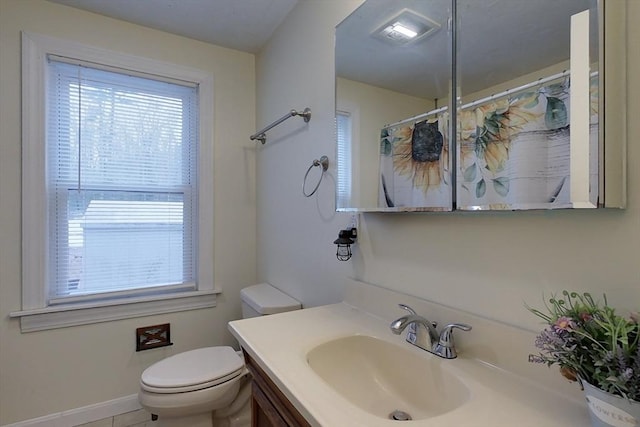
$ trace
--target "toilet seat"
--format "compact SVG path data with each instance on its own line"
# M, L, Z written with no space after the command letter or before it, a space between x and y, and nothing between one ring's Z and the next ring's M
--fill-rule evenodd
M233 348L226 346L217 346L198 349L185 352L169 357L156 363L148 368L142 373L140 383L142 389L148 392L166 394L181 393L199 390L215 386L231 380L241 375L244 370L244 363Z

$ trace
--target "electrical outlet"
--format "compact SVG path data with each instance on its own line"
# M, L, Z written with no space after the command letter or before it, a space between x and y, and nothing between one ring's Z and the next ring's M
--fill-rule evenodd
M357 239L358 235L358 233L357 228L353 227L351 228L350 229L350 238L353 239Z
M350 216L350 221L348 227L347 225L347 229L358 229L359 227L359 214L357 213L352 213Z
M351 214L350 215L349 222L345 229L350 232L350 233L349 237L352 239L356 239L358 236L359 218L359 214L357 213L353 213Z

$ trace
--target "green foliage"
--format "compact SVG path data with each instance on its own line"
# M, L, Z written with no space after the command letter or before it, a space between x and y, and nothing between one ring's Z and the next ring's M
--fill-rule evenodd
M476 185L476 197L479 198L483 197L485 195L486 191L486 183L484 179L481 179Z
M393 143L395 139L391 133L389 132L387 128L383 128L381 132L380 149L380 154L384 156L388 156L392 155Z
M548 129L557 129L566 126L568 123L568 114L566 106L564 102L560 99L553 97L547 97L547 103L545 117L545 123Z
M527 306L528 310L545 321L549 325L537 336L536 345L541 352L537 355L529 355L529 361L537 363L544 363L550 366L556 364L564 371L570 371L579 378L605 391L640 402L640 327L637 314L626 318L616 314L614 309L607 305L606 294L603 303L594 300L589 293L579 293L563 291L563 298L550 298L544 312Z
M503 197L506 197L509 191L510 182L509 177L499 177L497 178L492 180L494 189L497 193Z
M473 163L472 165L465 169L464 174L464 181L467 182L471 182L475 180L477 173L477 168L476 163Z

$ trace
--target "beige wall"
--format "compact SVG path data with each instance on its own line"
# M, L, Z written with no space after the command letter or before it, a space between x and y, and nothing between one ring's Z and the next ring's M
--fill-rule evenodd
M0 425L105 401L137 393L140 372L152 363L168 355L191 348L234 342L227 330L227 322L240 316L239 288L255 282L255 205L254 144L247 139L255 129L255 56L249 54L222 48L133 25L40 0L0 0ZM204 183L204 191L215 191L215 259L211 253L216 283L223 291L216 308L126 320L40 332L21 334L18 320L9 320L8 314L21 308L20 189L21 158L20 107L20 34L22 30L54 36L125 53L181 64L211 72L214 77L214 151L215 183ZM174 347L135 353L135 327L171 322Z
M640 17L640 1L627 0L628 38L627 56L629 81L627 102L628 126L628 206L627 210L502 212L397 214L362 214L355 257L348 263L336 262L333 243L339 229L349 223L347 214L333 214L334 194L330 178L322 184L317 196L307 200L299 193L304 171L314 157L326 154L334 161L333 122L333 27L362 1L303 0L296 7L258 58L257 117L263 123L295 105L311 106L315 116L304 130L295 134L297 124L281 130L282 140L264 147L257 160L258 194L258 276L279 286L309 306L339 300L346 276L357 278L532 330L539 328L539 322L523 308L523 301L536 305L543 294L564 289L588 290L598 294L606 291L610 302L622 309L640 309L640 169L640 122L636 119L640 115L640 54L635 43L640 37L640 27L634 24ZM278 234L285 229L290 232L285 236Z

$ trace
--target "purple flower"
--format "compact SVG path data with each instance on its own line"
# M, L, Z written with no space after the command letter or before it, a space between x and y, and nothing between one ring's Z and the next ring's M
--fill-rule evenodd
M551 351L555 349L560 349L565 345L565 341L559 337L555 330L551 329L544 329L536 338L535 343L536 347L544 351Z
M566 316L562 316L557 319L554 325L556 329L564 330L568 330L575 329L576 325L572 318Z
M547 361L546 359L541 356L537 355L530 354L528 358L528 361L532 363L546 363Z
M625 382L629 381L633 376L633 369L629 368L628 368L624 370L621 375L621 379Z
M615 356L614 352L610 350L609 350L604 353L603 361L605 364L609 363L613 361Z

